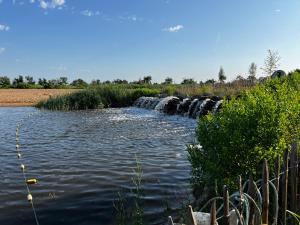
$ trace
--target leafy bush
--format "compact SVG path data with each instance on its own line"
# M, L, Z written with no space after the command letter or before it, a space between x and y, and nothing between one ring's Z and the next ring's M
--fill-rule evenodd
M300 73L293 73L292 75L284 78L267 81L265 85L260 85L250 90L244 92L240 98L236 98L229 101L225 100L221 111L215 116L210 114L199 119L197 130L197 138L203 147L192 146L188 147L189 159L192 165L193 171L194 184L202 186L205 185L212 185L216 179L220 185L227 184L233 187L238 175L245 176L251 172L257 179L256 169L264 157L271 163L274 162L276 155L282 155L284 149L288 147L292 142L299 141L300 133Z

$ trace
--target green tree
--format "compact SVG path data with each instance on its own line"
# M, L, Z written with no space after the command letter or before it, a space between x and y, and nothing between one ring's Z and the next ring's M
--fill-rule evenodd
M35 83L35 81L34 81L32 76L25 76L25 79L27 84L34 85Z
M18 84L24 83L24 79L22 75L19 75L19 77L14 79L13 84L15 86Z
M124 79L125 80L120 79L116 79L112 82L115 84L128 84L128 81Z
M271 76L275 70L277 70L279 66L279 61L282 59L277 51L273 51L269 49L268 52L267 56L264 62L264 67L263 65L262 69L267 76Z
M217 82L213 79L209 79L205 81L205 84L212 84L212 85L216 83Z
M257 65L253 62L250 64L249 71L249 75L247 79L251 81L253 83L255 82L256 78L257 69Z
M72 86L79 87L84 87L88 86L87 82L86 82L83 80L79 78L79 79L74 80L71 84Z
M60 77L59 80L59 85L64 86L68 85L68 78L66 77Z
M165 81L162 83L165 84L172 84L173 83L173 79L170 77L165 78Z
M44 88L47 89L45 88L49 88L49 84L47 80L44 78L39 78L38 80L38 84Z
M181 83L181 84L190 85L198 83L194 80L195 79L190 78L184 78L182 82Z
M151 84L152 77L150 76L145 76L143 79L143 83L147 84Z
M222 83L224 83L227 78L226 78L224 70L222 66L221 65L218 75L219 81Z
M10 79L6 76L1 76L0 79L0 87L6 87L10 86Z
M98 80L92 80L91 85L97 85L101 84L101 83L100 79L96 79Z

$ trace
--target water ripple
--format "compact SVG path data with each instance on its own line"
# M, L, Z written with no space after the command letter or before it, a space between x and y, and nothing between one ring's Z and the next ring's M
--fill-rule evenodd
M133 108L124 108L74 112L55 112L43 111L26 121L20 132L20 145L28 171L28 177L38 177L39 183L31 188L36 202L37 212L42 224L108 224L113 224L113 201L116 197L118 191L122 190L131 199L133 185L131 181L136 164L135 155L140 158L143 170L143 183L146 220L151 224L160 224L166 216L163 214L165 201L169 201L172 208L180 208L180 202L190 193L189 186L189 177L190 167L186 157L185 145L193 141L196 122L188 118L173 116L166 116L155 111ZM14 151L15 129L16 122L28 114L37 111L33 108L0 108L0 153L0 171L1 175L0 186L0 209L1 213L0 224L33 224L33 217L26 199L26 192Z

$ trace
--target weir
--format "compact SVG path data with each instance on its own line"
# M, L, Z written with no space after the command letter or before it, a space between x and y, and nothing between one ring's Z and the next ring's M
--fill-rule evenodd
M222 107L223 101L220 97L216 96L209 97L205 96L198 98L193 99L187 98L182 100L178 97L174 96L168 96L163 98L155 97L140 97L134 102L133 106L141 108L150 109L156 110L170 115L175 115L173 114L181 115L186 117L195 118L206 115L210 112L214 114L218 112L218 110Z

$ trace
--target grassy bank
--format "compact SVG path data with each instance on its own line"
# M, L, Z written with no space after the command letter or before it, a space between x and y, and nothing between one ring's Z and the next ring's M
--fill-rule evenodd
M114 107L124 107L132 105L134 101L138 98L142 96L152 96L156 95L160 93L158 89L141 88L131 89L120 86L108 86L99 86L97 87L84 89L80 91L62 96L52 97L47 100L39 102L36 106L37 108L41 108L53 110L77 110L92 109Z
M197 97L205 95L210 96L214 95L223 96L237 96L245 90L250 88L255 85L229 84L222 84L209 85L191 84L192 85L166 84L108 84L92 85L87 88L80 91L62 96L52 97L47 100L43 100L36 105L35 107L53 110L76 110L91 109L113 107L124 107L132 105L136 99L142 96L154 96L159 94L166 95L173 95L185 97Z

